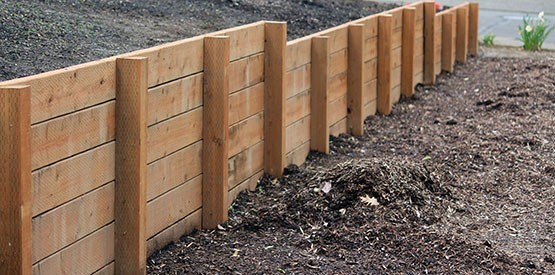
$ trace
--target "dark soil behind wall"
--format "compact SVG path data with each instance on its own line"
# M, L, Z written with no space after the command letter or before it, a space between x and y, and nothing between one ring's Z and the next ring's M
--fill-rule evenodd
M445 74L439 77L437 87L420 87L414 98L401 100L390 116L374 116L367 119L364 136L360 138L345 136L332 139L330 155L311 154L306 164L301 167L289 167L283 180L262 179L256 193L242 193L230 210L230 222L217 230L195 232L148 259L148 274L260 274L264 273L305 274L453 274L485 274L490 272L505 274L555 274L555 266L555 120L555 60L509 59L484 58L470 60L468 64L458 67L453 75Z
M90 61L189 37L262 20L288 21L289 25L289 39L301 37L348 21L393 8L392 4L380 4L358 0L271 0L138 0L134 1L106 0L91 1L73 0L1 0L0 8L0 81L39 73Z

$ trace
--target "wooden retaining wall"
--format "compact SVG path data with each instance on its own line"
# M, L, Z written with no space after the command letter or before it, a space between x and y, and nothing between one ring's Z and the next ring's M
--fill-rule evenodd
M279 177L287 164L302 164L310 150L328 153L330 136L345 133L362 136L364 119L377 112L388 114L401 95L411 96L417 83L434 83L436 75L444 71L452 71L455 61L465 62L468 54L477 54L478 5L467 3L436 14L434 2L421 2L364 18L292 41L286 42L286 24L278 22L259 22L51 72L0 83L0 274L144 274L148 255L196 228L213 228L227 219L227 208L241 191L255 189L258 179L265 173Z

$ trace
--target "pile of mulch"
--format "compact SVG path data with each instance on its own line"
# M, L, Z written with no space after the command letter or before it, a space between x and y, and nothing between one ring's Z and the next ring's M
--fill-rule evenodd
M242 274L281 273L290 274L451 273L477 274L490 273L516 274L555 273L555 200L555 74L555 60L493 58L471 59L466 65L458 65L454 73L440 75L436 86L420 86L414 98L400 100L390 116L377 115L367 119L364 136L356 138L346 135L331 138L330 155L311 153L305 165L288 167L284 179L262 178L256 192L241 194L230 210L230 221L217 230L198 231L154 254L148 261L148 273L153 274L188 274L209 273Z
M1 0L0 8L0 81L39 73L116 55L161 44L262 20L287 21L289 39L297 38L356 19L396 7L397 5L355 0L299 0L295 1L287 0L145 0L124 1L116 0L85 1L81 0Z

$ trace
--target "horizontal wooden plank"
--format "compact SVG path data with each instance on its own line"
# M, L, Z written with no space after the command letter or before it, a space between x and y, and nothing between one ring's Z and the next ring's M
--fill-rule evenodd
M198 141L166 157L152 163L147 166L147 202L170 190L188 181L202 173L202 141Z
M401 47L402 45L402 29L397 29L399 30L394 30L392 34L391 41L392 45L392 49L396 49Z
M77 111L115 98L115 59L104 59L101 60L54 71L8 81L0 82L0 86L29 85L32 87L31 92L31 120L32 124L38 123L55 117Z
M435 47L440 47L442 43L442 29L437 30L436 28L435 42L434 43Z
M253 86L247 88L238 92L231 94L229 98L229 125L234 124L264 110L264 83L260 83Z
M111 142L86 152L44 168L37 170L32 173L32 189L33 193L32 214L35 216L60 205L114 180L115 154L115 143Z
M286 73L286 86L285 97L290 98L311 88L311 64L307 64Z
M417 38L415 41L415 56L425 55L424 54L424 40L422 36L421 38Z
M259 180L264 174L264 171L260 171L254 175L243 182L239 184L228 192L228 202L229 206L231 206L240 193L244 191L255 191Z
M401 67L397 67L397 68L392 69L391 78L391 87L394 87L400 85L401 81Z
M348 38L348 29L347 25L343 25L345 26L340 26L332 29L323 31L324 32L319 33L319 36L328 36L329 38L329 49L330 53L334 53L336 52L347 48Z
M110 102L38 124L34 125L31 129L32 169L37 169L110 141L114 140L115 136L115 101Z
M150 238L198 209L202 206L202 176L198 176L151 201L147 205L147 238Z
M155 252L163 248L170 243L176 241L182 236L191 233L194 229L201 229L202 209L198 209L179 221L152 237L147 241L147 256L151 256Z
M199 141L202 137L203 113L202 107L199 107L183 114L147 128L147 160L149 163L168 155L195 142Z
M347 97L346 95L339 98L334 101L329 103L329 107L328 120L330 124L331 125L332 125L339 121L347 116Z
M287 165L295 164L296 165L302 165L305 161L310 151L310 141L307 141L287 154L286 157L286 161Z
M229 127L229 148L228 146L229 157L233 157L235 155L257 143L264 139L264 135L263 131L264 125L264 113L259 113Z
M264 22L258 22L247 25L241 26L234 28L216 32L208 35L222 35L229 36L230 42L230 60L232 61L264 51L264 37L265 33Z
M347 94L348 84L347 77L348 73L347 72L343 72L333 77L329 80L329 84L328 99L330 102L335 100L338 98Z
M422 20L418 20L415 26L415 38L423 38L424 34L424 21Z
M33 233L32 258L35 263L71 244L102 227L114 220L114 183L112 182L98 189L37 217L33 218L32 225Z
M286 129L286 152L289 153L299 146L309 141L310 139L310 115L303 118L290 125Z
M339 74L347 71L348 63L348 54L347 49L342 49L344 50L341 50L331 54L329 64L330 64L329 71L329 77L331 78Z
M363 108L363 113L365 118L369 116L375 115L377 111L377 100L373 100L366 104Z
M423 71L421 71L417 73L415 75L415 83L423 83Z
M402 28L403 18L403 11L404 7L400 7L402 8L398 8L385 12L386 13L391 14L393 18L392 19L392 28L394 31L398 30Z
M148 86L151 87L177 79L189 75L201 72L203 69L203 36L195 37L146 49L130 53L123 56L139 56L148 58Z
M400 85L398 85L393 87L392 87L390 95L390 99L393 104L398 103L401 97L401 89Z
M334 136L338 136L343 133L347 133L347 119L345 118L343 119L342 119L336 123L330 126L330 135Z
M147 121L148 125L151 125L188 111L202 105L203 97L203 73L200 73L181 79L150 89L148 94Z
M369 60L377 58L378 54L378 42L377 44L378 39L377 37L373 37L365 40L363 58L364 61L369 61Z
M416 19L417 21L425 19L424 18L424 13L423 2L418 2L410 5L411 7L415 7L416 9Z
M424 55L419 55L415 57L415 67L414 71L416 75L417 74L423 71ZM418 83L417 81L416 83Z
M286 124L287 126L310 114L311 110L310 102L310 90L301 93L291 98L287 99L285 107L286 109Z
M402 48L397 48L392 51L392 53L391 60L393 69L397 68L401 66L402 58Z
M438 13L437 15L436 13L435 22L435 27L437 33L437 30L442 28L442 19L443 19L442 15Z
M111 223L64 249L38 263L33 266L33 275L39 275L64 274L90 274L102 268L114 260L114 224Z
M231 62L229 66L229 89L230 93L233 93L243 89L254 85L260 83L264 81L264 55L265 54L261 53Z
M292 41L287 43L286 52L286 71L289 71L304 65L311 63L311 39L304 39L302 40L298 40Z
M363 93L363 105L365 105L372 101L376 100L377 98L377 79L370 81L365 83Z
M236 186L259 171L263 170L264 166L264 157L263 153L264 147L264 142L259 142L229 159L228 164L228 186L229 190L233 189Z
M377 79L377 69L378 61L377 59L373 59L364 63L364 68L365 72L364 81L365 83L373 80Z
M363 36L365 40L372 38L376 38L378 35L378 20L376 15L372 15L357 22L357 23L364 24L365 26L363 30L364 31Z

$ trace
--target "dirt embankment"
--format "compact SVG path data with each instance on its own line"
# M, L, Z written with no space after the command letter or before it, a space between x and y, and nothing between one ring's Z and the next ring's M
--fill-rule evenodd
M395 6L388 4L380 4L358 0L329 1L325 0L198 0L121 1L115 0L84 1L80 0L1 0L0 8L0 81L48 71L90 61L222 29L262 20L288 21L289 25L289 39L296 38L358 18L389 9Z

